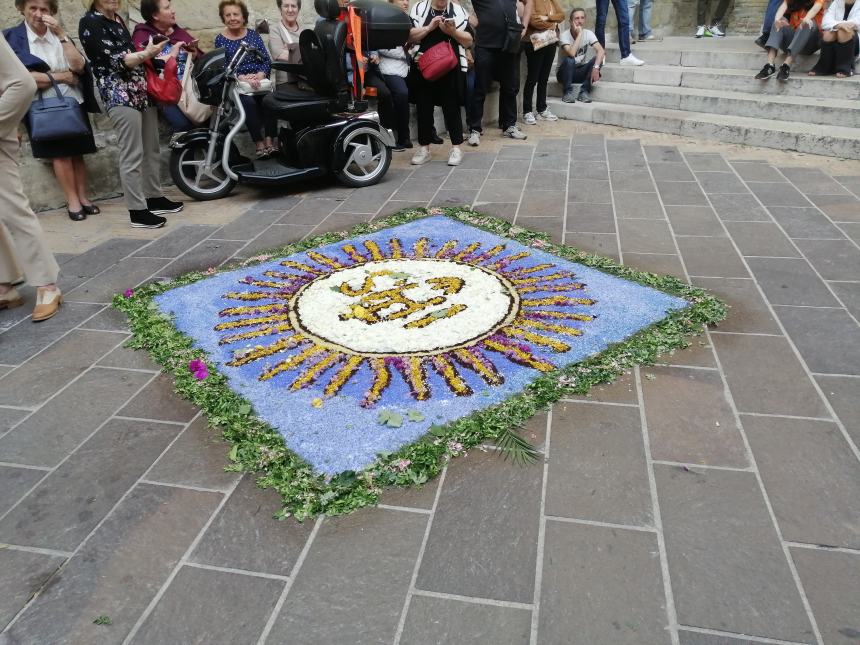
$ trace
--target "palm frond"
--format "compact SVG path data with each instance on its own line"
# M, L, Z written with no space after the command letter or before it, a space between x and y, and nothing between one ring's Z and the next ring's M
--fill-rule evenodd
M513 462L521 465L525 465L533 463L537 461L540 454L535 446L534 446L517 433L513 428L503 428L495 438L495 442L496 446L503 456L504 461L511 457Z

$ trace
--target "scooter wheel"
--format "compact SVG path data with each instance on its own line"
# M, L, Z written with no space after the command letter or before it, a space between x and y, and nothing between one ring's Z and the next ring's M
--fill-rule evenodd
M208 142L202 140L193 142L182 148L172 150L170 160L170 174L175 184L183 193L196 200L205 201L219 199L228 195L236 185L236 181L228 177L219 163L213 167L207 169L205 164ZM217 155L219 162L221 155L220 150Z
M370 126L357 128L347 133L341 141L339 154L334 157L341 160L335 170L335 174L341 183L350 187L362 187L376 184L386 173L391 163L392 153L382 138L378 130Z

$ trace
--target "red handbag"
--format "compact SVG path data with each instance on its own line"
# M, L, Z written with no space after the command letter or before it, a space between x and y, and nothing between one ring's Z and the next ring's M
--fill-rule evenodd
M431 82L439 79L457 67L459 63L458 58L453 49L449 41L444 40L429 48L418 57L417 62L419 70L424 79Z
M147 87L147 93L152 100L158 104L177 104L182 94L182 86L177 76L177 63L175 57L170 57L166 60L164 68L160 75L150 60L145 62L145 68Z

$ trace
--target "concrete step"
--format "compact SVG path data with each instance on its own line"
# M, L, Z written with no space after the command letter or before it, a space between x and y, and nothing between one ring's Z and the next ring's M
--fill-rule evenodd
M593 86L592 97L602 103L612 103L724 115L757 118L763 117L784 121L793 121L823 125L836 124L850 128L860 128L860 102L855 100L788 96L763 95L707 89L610 82L602 80Z
M762 118L723 115L663 108L600 102L567 104L556 98L550 98L548 102L550 109L561 118L577 120L718 141L802 152L812 154L860 160L860 130L849 127L816 125Z
M607 63L602 70L602 80L617 83L628 83L738 92L744 92L755 95L822 97L837 99L854 100L860 99L860 75L844 79L838 79L834 77L810 77L800 73L793 73L788 82L784 83L776 82L774 78L767 82L755 81L753 72L745 69L716 69L647 64L640 67L621 66L616 63Z

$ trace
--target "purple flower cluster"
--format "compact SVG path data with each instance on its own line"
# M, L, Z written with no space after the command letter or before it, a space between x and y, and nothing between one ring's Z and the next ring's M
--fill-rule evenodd
M189 369L197 380L203 380L207 378L209 374L208 372L208 368L204 361L200 359L193 359L188 364Z

